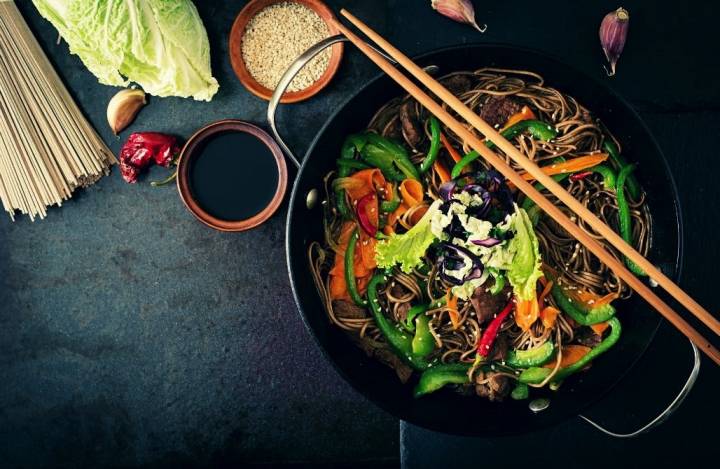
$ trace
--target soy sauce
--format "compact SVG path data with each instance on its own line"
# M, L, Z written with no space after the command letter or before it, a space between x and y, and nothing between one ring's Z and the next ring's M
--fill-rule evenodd
M258 138L245 132L227 131L210 138L191 162L189 174L190 189L194 198L203 210L215 217L227 221L236 221L248 219L261 211L271 202L278 185L278 169L273 155L269 148Z

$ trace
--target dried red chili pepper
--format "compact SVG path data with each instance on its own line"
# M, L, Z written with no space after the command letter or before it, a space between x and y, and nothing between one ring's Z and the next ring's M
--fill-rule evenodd
M169 167L180 151L180 147L175 136L153 132L138 132L130 135L120 151L120 168L123 179L129 183L135 183L140 172L144 168L148 166L153 162L164 167Z

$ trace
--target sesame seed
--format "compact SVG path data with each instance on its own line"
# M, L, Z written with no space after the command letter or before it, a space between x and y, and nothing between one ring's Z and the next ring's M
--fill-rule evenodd
M296 58L313 45L329 36L328 27L317 13L305 6L294 2L283 2L266 7L260 11L249 21L242 39L242 52L243 60L250 74L262 85L270 89L274 89L285 71ZM307 88L320 78L328 67L332 53L329 47L317 56L296 75L286 91L294 92Z

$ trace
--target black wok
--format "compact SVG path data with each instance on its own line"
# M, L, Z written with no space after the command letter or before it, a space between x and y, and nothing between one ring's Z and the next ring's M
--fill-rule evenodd
M660 316L636 296L620 304L618 313L625 329L618 344L594 364L589 372L572 377L557 392L543 391L552 401L548 409L536 414L531 412L526 401L490 402L479 398L467 397L445 390L420 399L411 396L412 383L404 385L399 382L393 370L368 357L351 343L341 330L331 324L313 282L307 257L307 247L312 240L322 240L322 209L319 203L309 210L305 198L312 189L321 189L323 176L335 167L334 163L346 135L364 129L370 118L383 103L404 92L386 76L382 74L361 88L338 109L322 128L312 143L303 161L293 188L288 214L286 243L288 267L297 306L307 327L328 359L351 386L370 400L393 415L410 423L438 431L477 436L497 436L523 433L549 426L576 415L608 392L632 367L651 341L659 324ZM507 46L487 45L464 45L431 52L415 59L420 66L437 65L441 75L460 70L472 70L486 66L532 70L544 76L547 83L576 98L598 116L621 141L626 158L638 164L637 177L646 190L653 220L651 258L666 274L677 278L681 256L681 220L676 188L660 148L640 118L626 102L604 85L555 59L534 51Z

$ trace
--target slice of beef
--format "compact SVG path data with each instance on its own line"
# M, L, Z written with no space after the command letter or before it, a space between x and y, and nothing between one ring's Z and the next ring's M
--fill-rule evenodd
M490 356L490 360L500 362L504 361L506 357L508 352L509 346L507 338L503 335L498 335L494 343L491 355Z
M575 339L579 344L592 348L596 346L602 341L602 337L596 333L591 328L587 327L582 327L576 332Z
M466 75L459 75L453 75L445 79L441 82L453 95L458 96L470 90L472 83L471 79Z
M415 109L415 102L411 100L401 105L399 112L399 116L402 128L402 133L405 140L413 149L422 141L422 129L418 121Z
M476 288L470 299L472 305L475 311L479 325L493 318L497 314L507 305L512 289L509 285L506 285L500 293L493 295L486 290L492 286L492 280L489 285L482 285Z
M333 310L337 318L348 319L363 319L368 317L366 310L352 302L344 300L333 300L332 304Z
M412 374L413 370L407 365L391 350L387 344L383 344L367 338L361 338L355 333L347 332L353 342L365 352L369 357L374 358L393 369L402 383L406 383Z
M407 302L400 304L397 308L397 310L395 316L397 321L400 321L405 322L407 318L407 314L409 310L411 307L409 302Z
M480 111L480 117L492 126L504 126L510 116L520 111L522 106L517 101L512 98L504 96L491 96L488 100L482 107Z
M500 402L506 397L510 390L510 379L506 376L493 372L481 373L476 374L475 383L476 381L475 390L478 396L487 398L489 400L495 402Z

